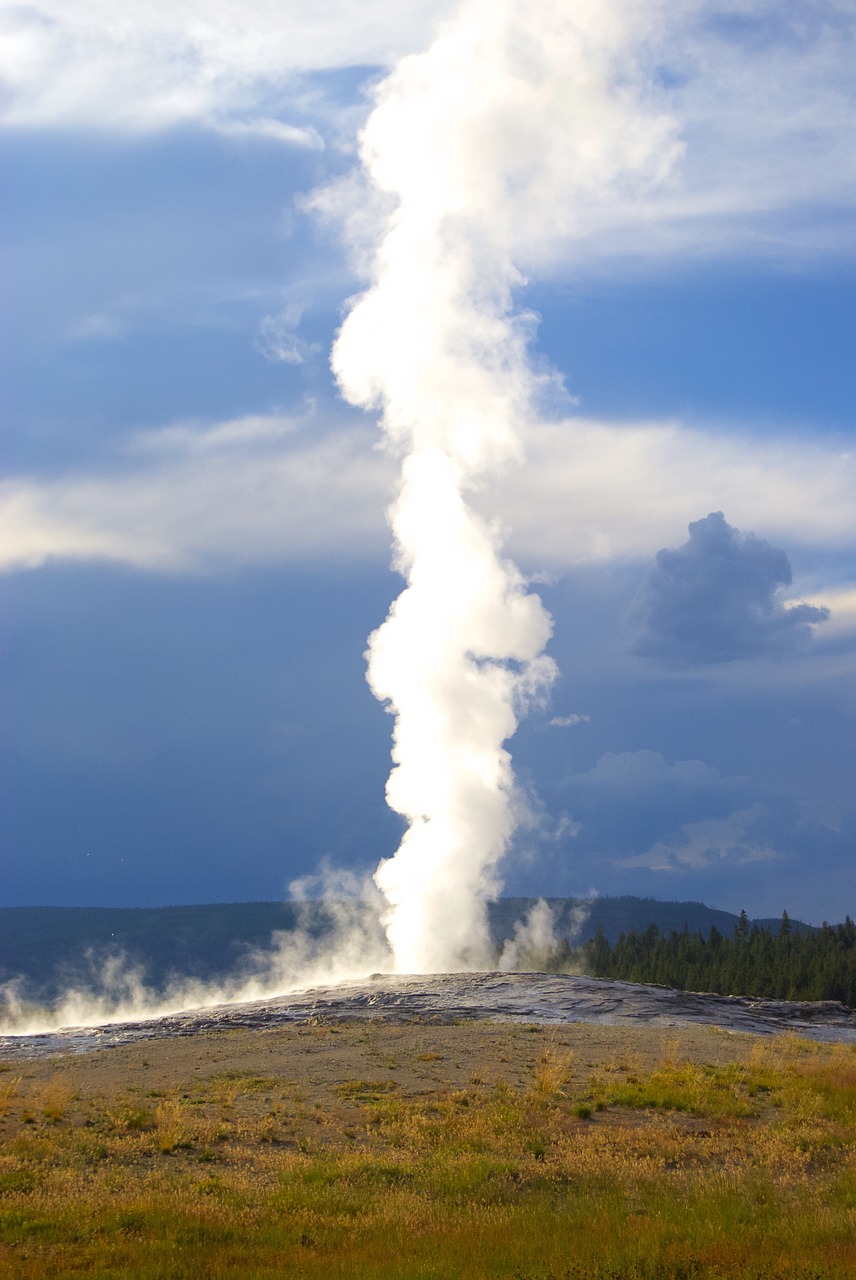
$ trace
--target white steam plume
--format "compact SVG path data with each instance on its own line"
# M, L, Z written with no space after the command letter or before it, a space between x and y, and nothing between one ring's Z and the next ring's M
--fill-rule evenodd
M528 970L540 970L544 968L558 944L555 930L556 922L555 913L544 899L539 899L529 910L525 918L515 922L512 937L506 940L499 954L497 966L500 971L517 972Z
M550 617L500 550L500 530L477 514L471 500L493 471L518 457L517 434L549 377L534 374L526 356L535 318L514 310L513 289L524 281L519 269L548 261L618 186L623 194L665 176L677 151L672 122L651 108L642 55L656 5L607 0L467 0L426 53L404 58L379 88L361 143L361 154L375 207L387 200L376 241L362 250L370 286L350 311L334 347L333 366L345 396L354 404L381 411L387 445L403 457L400 490L390 512L397 566L408 584L369 643L369 682L396 717L388 802L409 825L396 855L380 864L375 879L388 904L384 919L398 972L427 972L486 965L490 956L485 900L499 889L498 866L515 828L514 778L505 744L529 701L544 691L555 671L543 650L551 631Z
M359 980L371 972L390 969L389 947L379 922L378 889L368 880L324 867L318 874L290 884L291 899L301 904L295 927L272 933L269 946L249 951L229 975L213 980L174 975L164 984L153 987L143 967L122 953L103 954L89 948L74 978L55 999L33 998L23 977L0 983L0 1035L42 1034L74 1026L91 1026L153 1019L184 1011L270 999L316 986Z

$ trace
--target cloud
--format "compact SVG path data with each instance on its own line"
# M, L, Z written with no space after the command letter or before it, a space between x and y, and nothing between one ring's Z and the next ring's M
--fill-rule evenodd
M602 788L613 792L620 791L626 795L632 792L650 793L654 787L705 789L722 787L724 779L718 770L700 760L680 760L670 765L661 754L648 749L632 752L605 752L592 769L575 775L572 780L574 787L583 789Z
M596 868L634 868L648 871L701 869L719 857L749 861L770 848L756 836L751 841L747 832L764 817L763 805L753 797L753 785L747 777L731 776L700 759L678 759L671 761L658 751L645 750L603 753L592 768L564 778L561 791L563 801L569 800L579 827L573 854L575 866L585 868L584 875L594 875Z
M724 775L716 768L699 759L680 759L670 762L658 751L643 749L637 751L605 752L591 769L571 774L562 781L563 802L569 801L575 816L585 827L584 851L597 851L599 855L611 859L625 857L630 850L643 849L660 839L671 839L681 828L681 824L704 818L720 818L746 802L748 779Z
M86 316L73 323L68 329L68 337L74 341L87 341L91 340L117 342L125 338L127 334L127 326L124 321L117 316L97 312Z
M799 438L770 441L748 439L736 429L711 431L677 422L613 422L578 417L531 427L524 440L527 458L523 467L503 477L482 501L487 511L510 528L514 555L542 567L645 559L702 510L726 508L739 523L761 523L769 534L792 543L843 548L856 546L856 453L835 443Z
M678 549L661 549L640 600L640 611L647 627L634 649L638 654L688 666L722 663L765 654L788 652L811 639L812 625L827 620L828 610L810 604L784 604L780 593L793 582L787 554L751 533L743 534L728 524L720 511L689 524L690 539Z
M846 641L856 629L856 588L849 586L827 588L823 590L823 599L806 595L804 603L829 610L828 624L824 629L826 639L830 641Z
M361 556L384 557L388 540L382 514L392 480L383 463L372 451L368 430L332 430L319 437L311 411L304 420L255 416L206 427L183 424L134 436L119 469L109 473L73 473L50 481L14 480L0 484L0 526L4 569L32 568L57 560L104 560L164 573L203 573L227 566Z
M7 87L9 124L21 126L148 131L183 123L200 123L221 131L240 132L248 130L298 145L316 145L311 131L281 122L264 109L272 103L288 111L296 97L295 76L308 72L354 66L386 65L429 39L439 18L454 8L453 0L408 0L406 7L387 0L363 0L357 7L338 0L211 0L202 7L194 0L127 0L119 7L111 0L34 0L29 4L6 8L0 59Z
M260 445L277 445L289 441L307 423L289 416L256 414L228 420L208 426L200 423L180 422L163 428L134 432L128 446L128 452L151 456L188 458L192 455L213 454L228 450L234 455L235 451L248 452Z
M302 417L250 415L217 423L182 423L135 433L109 462L45 479L31 474L0 483L0 570L37 566L53 559L107 559L165 572L208 572L216 565L287 562L296 558L387 558L389 539L382 514L393 493L394 473L389 460L373 447L377 435L370 426L347 424L312 408ZM592 563L644 562L710 499L725 499L741 520L757 518L776 537L824 551L850 551L856 544L856 456L833 445L804 441L768 444L712 435L673 424L616 424L578 419L532 427L526 438L528 461L473 498L486 515L506 528L509 551L530 569L556 571ZM835 582L841 601L852 597L853 584ZM813 595L826 589L818 576L811 583Z
M672 180L655 193L617 192L577 213L567 260L578 268L604 258L724 251L740 245L754 254L853 252L852 215L856 186L852 160L856 109L856 22L851 4L797 0L691 0L677 7L651 0L641 8L651 27L641 74L645 95L655 109L678 123L684 157ZM213 0L201 8L194 0L75 0L34 0L5 8L0 56L10 127L147 132L189 123L237 137L268 137L288 145L319 148L327 128L338 136L344 112L339 103L331 126L324 88L307 89L307 75L356 67L385 67L428 44L442 21L459 7L455 0L363 0L359 6L341 0ZM627 3L621 20L629 25L640 20L640 5Z
M672 871L689 868L700 869L722 861L741 864L775 860L778 856L775 850L767 844L752 837L749 830L763 814L762 805L756 804L721 818L708 818L683 824L683 841L672 844L659 840L647 850L636 855L615 860L618 866L630 868L634 867L657 871Z
M590 716L586 714L573 713L566 716L558 716L554 717L549 721L549 725L553 727L570 727L577 724L590 722Z
M771 775L767 740L753 759L744 759L746 775L729 774L700 759L674 759L655 750L605 752L591 769L566 775L552 786L552 804L570 806L575 820L574 838L555 845L545 838L524 877L514 882L513 891L524 892L534 881L542 894L574 893L581 880L590 879L602 893L660 895L670 886L667 896L698 899L737 910L744 905L755 915L779 915L783 907L804 920L840 919L843 888L851 893L854 877L852 850L856 822L846 784L838 792L842 813L821 805L817 814L810 796L812 781ZM728 738L748 738L743 730L750 721L758 729L758 706L764 705L770 713L759 716L776 736L784 727L775 717L781 701L777 693L771 701L755 701L742 715L736 704L722 722L727 739L708 744L726 761L732 753ZM805 752L830 753L830 775L839 774L840 735L829 725L829 741L806 739ZM709 739L692 684L680 686L689 696L702 734Z
M295 365L303 365L321 353L322 349L319 343L311 343L300 337L297 331L303 314L303 308L298 304L291 303L280 314L264 316L259 323L259 333L256 345L263 356L272 362L282 362Z
M856 52L856 11L850 3L817 4L817 0L691 0L678 16L673 5L661 19L662 43L655 51L652 77L667 88L662 97L680 123L686 156L676 181L613 234L615 252L620 255L699 252L708 255L737 249L752 255L780 258L796 251L809 256L830 252L853 253L852 207L856 198L856 170L853 165L856 94L852 68Z
M238 138L264 138L291 146L312 150L323 150L325 146L324 140L315 128L294 126L279 120L266 117L255 117L244 120L212 120L210 127L223 136Z

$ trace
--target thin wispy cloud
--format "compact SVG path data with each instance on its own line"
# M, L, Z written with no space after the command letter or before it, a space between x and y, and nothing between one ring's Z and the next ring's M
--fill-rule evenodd
M555 716L548 722L551 727L565 728L574 726L580 724L585 724L590 722L590 716L586 714L576 713L572 713L564 716Z
M385 0L365 0L356 8L339 0L288 0L213 0L202 8L192 0L128 0L119 7L109 0L81 0L72 6L60 0L34 0L32 4L7 6L4 18L3 62L11 95L10 123L27 127L89 127L105 130L150 131L194 122L223 129L229 117L245 122L254 109L276 101L283 107L296 92L293 78L301 73L340 67L384 65L427 40L439 19L453 8L452 0L412 0L404 7ZM265 111L268 126L278 124L277 118Z
M643 198L638 191L612 192L608 201L576 202L574 238L564 261L578 271L604 260L721 253L739 247L755 256L852 252L856 173L853 159L856 134L856 17L852 5L796 0L786 5L769 0L697 0L679 7L650 3L646 94L652 106L673 122L680 155L669 183ZM30 5L6 7L0 62L7 88L7 121L12 128L150 132L189 124L237 138L267 138L298 148L322 149L330 120L321 91L307 92L307 78L316 72L359 67L380 69L424 45L456 8L452 0L367 0L357 9L341 0L324 3L220 0L201 11L189 0L170 4L133 0L118 9L108 0L37 0ZM341 134L342 112L338 112L335 146L352 145ZM625 19L632 21L634 6L627 3Z
M9 480L0 490L0 521L6 568L33 568L52 561L91 560L113 562L164 573L202 573L233 565L290 562L323 558L384 557L387 539L382 513L389 483L386 470L372 450L368 431L333 432L320 439L296 432L290 420L254 417L196 428L183 424L133 438L124 467L98 473L75 473L52 481Z
M215 117L207 126L224 137L239 138L267 139L289 146L311 150L322 150L326 147L324 140L315 128L296 126L280 120L268 117L254 117L247 119L219 119Z
M345 560L386 557L387 535L382 517L393 485L393 467L376 448L373 429L325 423L314 409L306 416L254 415L219 423L181 423L131 436L124 455L102 466L45 479L23 475L0 485L3 569L32 568L53 559L105 559L172 572L208 571L216 565L287 562L321 555ZM744 441L668 424L615 424L579 419L529 429L526 464L503 478L498 498L479 500L489 516L503 520L511 550L532 568L564 569L589 563L642 562L675 540L700 511L721 504L739 525L759 530L788 546L795 544L845 550L856 545L856 457L813 441Z
M618 865L628 868L637 867L659 872L673 872L690 868L702 869L720 861L741 865L759 862L777 861L779 856L774 848L753 836L752 828L764 812L759 804L748 808L736 811L724 818L707 818L685 824L682 829L682 839L672 844L660 840L642 853L618 860Z
M508 523L516 550L530 563L552 565L645 558L669 543L705 510L724 509L738 526L753 528L788 545L796 543L846 549L856 542L856 513L852 499L856 477L856 456L833 441L802 439L751 440L738 431L710 431L677 422L612 423L581 417L532 427L526 438L527 465L519 474L507 477L491 513Z

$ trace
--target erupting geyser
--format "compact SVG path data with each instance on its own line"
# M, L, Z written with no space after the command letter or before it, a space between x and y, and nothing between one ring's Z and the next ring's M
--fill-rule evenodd
M360 144L364 168L379 207L377 236L366 253L370 286L351 309L334 347L333 366L343 392L356 405L379 411L388 447L403 459L400 489L390 511L396 560L407 585L369 642L369 682L396 717L388 802L409 824L396 855L380 864L374 877L387 902L385 925L398 972L432 972L485 965L490 955L485 900L499 889L498 866L517 824L513 774L506 744L528 702L542 694L555 672L543 650L552 630L549 616L500 549L500 532L472 506L479 487L520 455L518 436L549 376L534 374L526 356L535 318L514 308L513 290L524 282L521 271L542 263L597 216L608 187L657 178L675 151L671 121L644 106L645 84L639 53L655 5L641 15L624 0L469 0L426 53L403 59L380 88Z

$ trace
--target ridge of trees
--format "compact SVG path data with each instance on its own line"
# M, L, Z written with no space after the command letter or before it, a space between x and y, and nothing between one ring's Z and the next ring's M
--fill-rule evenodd
M591 976L668 986L681 990L760 998L814 1001L831 999L856 1008L856 925L848 915L844 923L832 926L827 923L816 929L795 930L786 911L775 928L751 923L743 911L729 938L712 924L707 932L672 929L667 936L654 923L639 931L622 932L612 945L601 929L575 952L567 942L562 945L552 967L564 967L574 959Z

